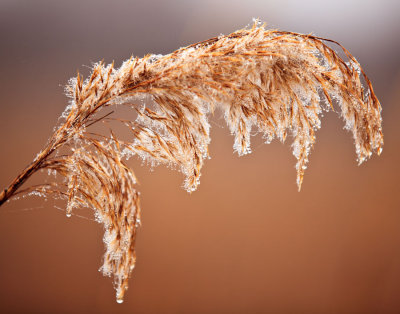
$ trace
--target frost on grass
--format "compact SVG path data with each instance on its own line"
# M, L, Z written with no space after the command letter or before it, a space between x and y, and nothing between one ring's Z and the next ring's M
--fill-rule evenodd
M380 154L383 143L381 124L381 106L373 91L371 83L354 57L336 42L308 35L266 29L256 21L252 28L240 30L228 35L222 35L178 50L168 55L149 55L142 58L130 58L117 69L101 62L94 65L91 76L83 81L79 75L71 80L66 88L70 101L62 116L62 123L50 139L48 145L35 160L38 169L46 168L65 178L64 182L32 187L31 191L61 196L67 200L66 214L71 215L73 208L83 206L92 208L98 221L104 224L106 251L101 269L104 274L113 276L119 302L122 302L135 261L134 247L136 230L140 223L139 195L135 188L136 178L124 161L135 154L152 165L164 164L181 170L185 176L184 187L191 192L197 188L204 160L209 157L210 129L208 117L217 108L223 111L226 122L234 138L234 149L240 156L251 152L250 133L255 130L263 135L267 144L277 137L283 143L289 134L293 138L292 149L296 159L297 183L300 190L310 152L315 142L315 132L320 128L322 111L337 110L345 122L345 128L353 133L359 163L364 162L374 151ZM98 134L91 132L91 126L100 121L111 121L121 124L130 131L131 138L124 142L114 134ZM106 108L111 106L125 106L137 113L137 119L115 119ZM347 60L341 58L326 42L336 44L343 50ZM57 154L61 148L69 153Z

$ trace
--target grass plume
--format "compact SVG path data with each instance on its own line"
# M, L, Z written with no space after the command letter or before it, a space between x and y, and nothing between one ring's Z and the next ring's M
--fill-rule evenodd
M252 28L240 30L228 35L216 37L186 47L164 56L147 55L143 58L130 58L118 68L100 62L94 65L90 76L85 81L78 75L70 81L66 89L70 102L62 115L63 121L34 160L0 195L0 205L17 194L33 192L45 195L54 195L66 200L66 213L69 217L75 207L87 207L93 209L97 220L104 224L106 251L102 268L103 273L114 277L117 301L122 302L130 274L135 264L135 235L140 222L140 205L134 172L126 165L127 158L136 155L157 164L174 165L185 174L184 188L193 192L199 184L200 171L208 154L210 127L207 117L217 108L222 110L230 130L235 135L234 148L239 155L250 154L250 133L253 127L263 134L267 143L277 138L284 143L288 133L293 135L293 153L296 158L297 183L300 190L310 151L315 141L315 131L320 128L320 113L335 109L345 121L345 128L352 132L359 164L370 157L373 152L381 153L383 142L381 123L381 107L368 78L355 58L337 42L314 36L276 30L267 30L256 21ZM93 125L97 125L102 121L117 122L131 131L131 139L125 142L111 131L107 134L90 132ZM47 169L64 178L52 183L33 186L20 190L27 179L40 169ZM138 114L135 120L115 119L107 109L115 105L126 106ZM345 53L346 61L326 43L336 44ZM141 104L144 99L150 101L152 106Z

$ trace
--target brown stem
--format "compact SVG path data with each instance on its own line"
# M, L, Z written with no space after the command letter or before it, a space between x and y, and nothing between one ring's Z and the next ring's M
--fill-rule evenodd
M41 165L46 159L54 150L54 149L50 144L44 151L40 152L36 159L19 174L11 183L11 184L0 193L0 206L12 197L27 179L40 168Z

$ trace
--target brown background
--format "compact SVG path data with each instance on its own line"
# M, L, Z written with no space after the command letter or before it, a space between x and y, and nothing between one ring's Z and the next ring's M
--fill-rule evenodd
M356 56L371 79L383 106L385 143L383 154L358 167L351 135L343 130L343 123L334 112L325 115L300 194L295 185L295 160L290 151L290 140L284 145L277 142L263 146L259 137L253 140L253 154L239 159L233 152L233 140L219 114L214 117L210 150L213 159L206 162L199 190L189 196L181 187L183 178L180 173L161 167L150 172L137 161L130 162L141 182L143 222L137 241L138 260L124 304L117 305L111 280L98 272L103 252L102 226L91 220L91 213L80 210L74 212L90 219L73 216L70 220L50 201L32 198L15 201L0 208L0 312L5 313L400 313L400 194L399 190L400 112L400 25L398 1L254 1L112 1L35 1L1 0L0 5L0 187L5 187L44 145L66 104L63 87L77 69L87 75L90 64L102 59L119 64L131 55L141 56L149 52L166 54L182 46L246 26L253 17L259 17L272 27L337 39Z

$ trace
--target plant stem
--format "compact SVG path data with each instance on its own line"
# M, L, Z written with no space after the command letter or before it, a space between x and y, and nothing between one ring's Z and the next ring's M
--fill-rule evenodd
M53 146L49 145L46 149L39 153L36 159L28 166L12 181L8 187L3 190L0 194L0 206L12 197L28 178L39 169L41 165L46 159L54 150Z

